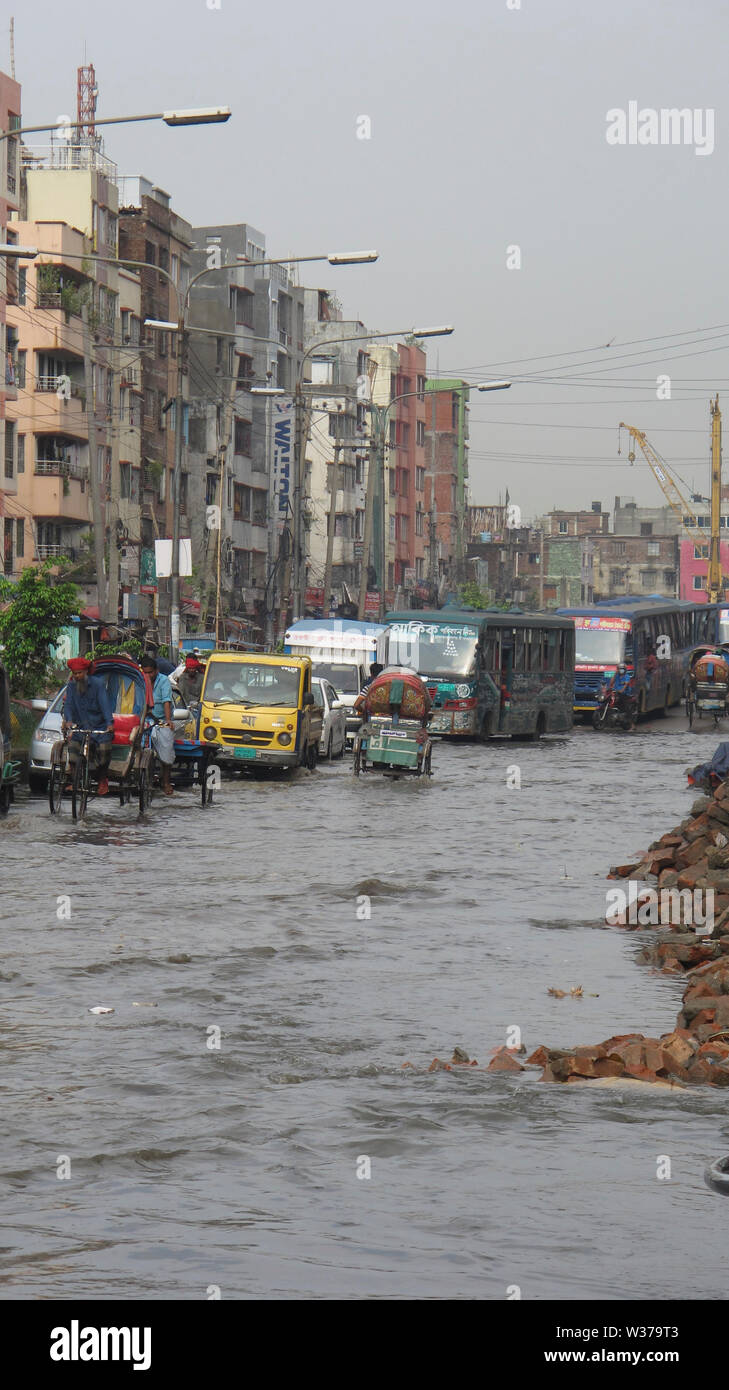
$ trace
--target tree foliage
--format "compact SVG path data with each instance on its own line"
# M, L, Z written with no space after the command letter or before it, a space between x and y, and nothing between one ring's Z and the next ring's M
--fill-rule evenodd
M488 594L481 589L477 582L472 580L460 586L459 591L459 599L465 606L480 610L490 607L490 600Z
M58 639L62 631L78 608L78 593L75 585L66 581L52 582L53 561L40 566L25 568L16 584L0 575L0 641L4 647L3 658L13 692L31 698L43 690L51 675L54 661L49 649Z

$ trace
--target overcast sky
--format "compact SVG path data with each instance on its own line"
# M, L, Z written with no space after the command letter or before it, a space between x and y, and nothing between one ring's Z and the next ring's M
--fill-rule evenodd
M97 71L99 117L194 105L229 104L234 114L227 125L173 130L158 122L109 129L104 148L123 174L143 174L170 192L175 209L194 224L247 221L265 232L270 254L377 248L381 260L372 267L322 270L306 279L337 291L347 315L383 330L452 322L456 332L429 347L429 371L514 381L509 392L471 397L471 501L496 502L507 488L527 519L552 506L612 505L616 493L655 505L662 496L643 459L631 467L617 459L617 424L622 419L641 428L690 486L706 494L709 486L709 398L715 391L729 407L729 313L725 306L729 183L727 177L727 49L729 10L724 0L524 0L514 9L504 0L318 0L317 4L200 0L82 0L14 0L16 78L22 83L24 125L75 113L77 65L92 60ZM640 109L687 108L702 113L689 144L608 144L606 115L634 100ZM706 136L705 112L714 111L714 152L695 152ZM657 399L656 377L670 374L671 399ZM8 29L0 38L0 66L9 71ZM519 247L522 268L507 269L507 247ZM371 120L370 139L357 139L358 117Z

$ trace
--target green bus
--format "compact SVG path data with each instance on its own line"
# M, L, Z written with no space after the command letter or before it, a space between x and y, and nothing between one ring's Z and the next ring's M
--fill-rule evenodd
M387 666L403 666L417 671L428 688L434 708L428 731L439 735L486 739L494 736L515 735L527 738L568 731L572 727L575 642L575 628L571 618L520 611L452 609L392 612L385 616L386 629L378 638L378 661Z

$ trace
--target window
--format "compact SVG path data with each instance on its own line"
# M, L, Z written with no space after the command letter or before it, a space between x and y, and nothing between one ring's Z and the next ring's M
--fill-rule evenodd
M254 303L254 296L253 292L238 287L235 294L236 324L250 328L254 327L253 307Z
M425 400L426 378L427 377L419 375L417 378L417 392L418 400L422 402Z
M416 557L415 562L416 579L421 581L424 577L424 561L423 557Z
M254 525L265 526L267 517L267 491L263 489L252 489L252 513L251 520Z
M131 499L131 463L120 463L120 495L121 499L127 500Z
M396 422L390 418L389 424L388 441L389 446L393 449L396 445Z
M611 569L610 574L610 585L611 589L615 589L619 588L622 582L622 572L618 569Z
M694 575L693 578L693 589L698 591L706 588L706 576Z
M612 553L615 555L625 555L626 551L626 543L623 541L617 541L612 543Z
M660 553L660 545L658 541L653 541L648 543L647 548L647 556L658 556Z
M391 515L389 518L389 538L391 542L395 540L396 536L396 528L395 517Z
M648 536L652 535L653 527L652 522L640 522L640 536Z
M329 413L328 420L328 428L329 436L335 439L342 437L343 432L341 429L339 422L339 415L336 413Z
M18 271L18 305L23 307L26 303L27 287L27 268L21 266Z
M16 522L16 558L22 558L24 555L24 520L19 518Z
M458 393L454 392L452 395L451 416L451 427L455 432L458 427L459 405L459 398Z
M187 513L188 493L188 479L189 475L185 472L181 472L179 478L179 508L182 513Z
M234 448L236 454L242 454L250 457L252 448L252 426L251 422L236 418L235 423L235 441Z
M19 350L17 356L16 384L19 389L25 389L26 383L26 359L27 355L26 350Z
M416 421L416 445L421 446L425 446L425 423L422 421Z
M404 514L399 514L399 540L407 544L408 538L409 520L408 516Z
M354 524L354 538L361 541L364 531L364 513L363 509L357 509L355 513Z
M389 495L391 496L395 495L396 489L396 469L389 469L388 472L389 476L388 483L388 487Z
M18 435L17 440L17 473L20 474L25 472L25 435Z
M567 534L568 530L568 521L560 521L558 524L558 528L559 534Z
M340 536L346 538L351 537L351 517L346 514L338 514L335 518L335 536Z
M654 570L644 570L641 575L641 581L643 589L654 589L657 582L657 572Z
M664 570L664 585L668 588L675 588L676 576L674 570Z
M243 521L250 521L251 515L251 491L250 487L236 483L234 486L234 515L235 519Z
M329 385L334 384L334 363L331 358L317 357L312 357L311 368L311 377L312 383L319 385Z
M15 433L16 427L15 422L6 419L5 424L5 449L4 472L5 477L9 479L14 477L14 449Z
M694 546L694 559L708 559L708 547L704 546L700 547Z
M422 508L418 505L415 516L415 534L421 536L424 534L424 516L425 514Z
M409 448L410 436L410 427L408 423L404 421L397 421L397 445L404 448Z
M180 267L179 256L172 252L170 263L170 273L173 280L176 285L179 284L179 271Z
M145 263L149 265L156 265L156 249L153 243L146 241L145 244Z
M357 484L364 484L364 460L360 458L357 458L355 464L355 479Z
M416 467L415 472L415 485L416 491L424 491L425 485L425 467Z
M240 386L244 386L253 380L254 374L254 368L252 356L244 354L239 354L238 360L237 383Z
M217 496L218 479L215 473L208 472L206 475L206 488L205 501L207 506L216 504ZM208 468L215 460L208 459Z

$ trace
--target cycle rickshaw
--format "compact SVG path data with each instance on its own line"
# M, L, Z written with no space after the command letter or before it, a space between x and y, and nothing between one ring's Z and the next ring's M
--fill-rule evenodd
M116 790L121 807L135 799L141 816L151 804L156 759L151 743L151 732L155 722L152 710L154 700L150 682L139 666L130 658L119 656L104 656L93 661L89 675L103 677L112 707L114 729L110 760L102 769L112 791ZM80 730L81 740L60 739L54 744L51 755L49 785L49 804L52 815L60 812L65 796L69 796L74 821L85 814L89 799L98 793L99 771L92 735L104 730Z
M716 724L729 713L729 649L726 645L702 644L692 650L689 656L689 665L685 693L686 714L691 728L695 716L701 718L705 713L712 714Z
M431 711L431 700L426 687L418 675L409 669L392 667L383 671L373 680L366 693L364 708L365 718L354 739L354 774L358 776L361 772L374 771L390 777L431 775L432 744L426 729Z

